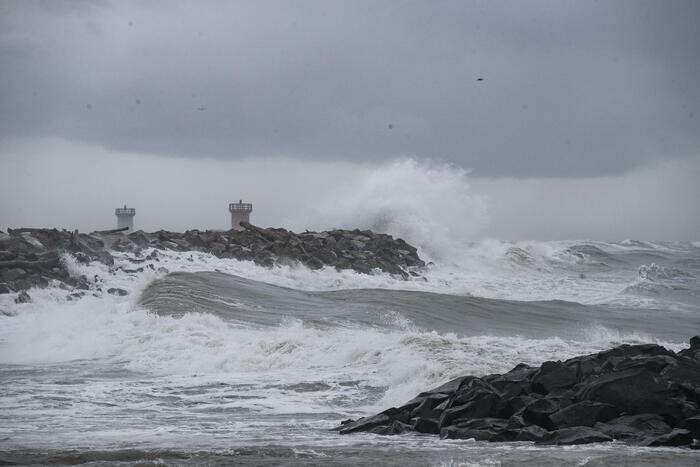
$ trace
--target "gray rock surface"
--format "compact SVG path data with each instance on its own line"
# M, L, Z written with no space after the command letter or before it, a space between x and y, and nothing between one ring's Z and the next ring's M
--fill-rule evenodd
M153 233L138 231L127 234L117 231L103 231L87 234L66 230L25 228L8 230L7 234L0 231L0 293L18 292L37 286L47 286L53 279L69 287L84 290L88 289L88 278L72 277L61 260L61 254L68 251L80 263L96 261L114 267L114 252L130 253L134 265L156 257L155 253L143 259L143 249L207 252L218 257L252 261L259 265L269 267L278 264L300 263L315 270L328 265L339 270L348 269L367 274L379 271L392 274L403 279L413 276L426 264L418 257L417 249L398 238L365 230L342 230L296 233L284 229L262 228L244 222L242 231L205 231L191 230L181 233L161 230ZM144 269L137 267L124 271L136 273Z

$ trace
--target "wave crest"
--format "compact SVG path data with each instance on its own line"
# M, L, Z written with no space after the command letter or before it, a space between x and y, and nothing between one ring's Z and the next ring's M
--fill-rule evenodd
M366 228L400 237L418 247L420 251L435 260L446 259L466 240L471 239L483 229L488 219L485 197L472 192L467 181L468 171L453 166L424 163L411 159L405 159L376 167L363 177L356 177L333 192L313 209L308 224L319 229L330 227L355 228Z

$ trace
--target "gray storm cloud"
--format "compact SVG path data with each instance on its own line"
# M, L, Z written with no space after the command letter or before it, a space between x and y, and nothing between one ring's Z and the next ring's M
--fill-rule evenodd
M692 1L542 2L406 2L8 2L0 3L0 136L7 138L58 138L103 146L110 150L192 158L241 159L265 156L327 161L374 162L408 156L451 162L487 176L595 176L619 173L660 160L698 156L700 145L700 43L697 32L700 4Z

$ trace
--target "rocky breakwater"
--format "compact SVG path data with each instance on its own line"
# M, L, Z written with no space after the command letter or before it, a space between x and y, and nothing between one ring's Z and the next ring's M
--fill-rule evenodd
M0 293L21 292L15 301L19 303L31 300L26 290L32 287L47 287L52 281L56 281L65 288L89 290L89 282L86 277L72 277L61 258L61 254L65 252L72 254L78 262L87 263L97 261L111 266L115 263L112 255L106 250L104 241L97 236L63 230L23 228L23 229L8 229L8 233L0 232Z
M242 221L243 230L215 231L190 230L183 233L160 231L149 234L139 231L121 237L111 245L114 250L125 251L138 251L144 248L169 249L177 251L200 251L210 253L220 258L230 258L253 261L259 265L271 267L276 264L300 263L312 269L330 266L340 269L351 269L368 275L376 270L396 275L405 279L425 264L419 257L415 248L404 241L385 234L380 234L367 230L333 230L329 231L296 233L280 228L261 228Z
M626 443L648 446L682 446L699 447L700 429L700 337L696 336L690 340L690 348L676 353L658 345L624 345L595 354L577 357L564 361L547 361L537 368L521 364L504 374L495 374L482 377L464 376L422 393L402 406L391 408L371 417L344 421L337 429L342 434L365 432L387 435L415 432L438 435L442 438L500 442L523 441L562 445L604 442L619 440Z
M20 292L36 286L44 287L55 281L68 288L89 289L91 284L86 277L72 277L61 258L64 252L73 255L78 262L88 263L94 260L113 267L115 251L125 254L128 261L142 263L148 260L157 260L157 253L151 252L148 258L144 257L145 249L206 252L218 257L253 261L259 265L270 267L276 264L302 264L313 269L329 266L339 269L350 269L367 274L380 271L406 279L426 264L418 257L417 249L398 238L365 230L342 230L296 233L281 229L266 229L243 223L244 231L206 231L190 230L183 233L161 231L150 233L139 231L128 234L118 231L102 231L89 234L53 229L8 229L8 233L0 232L0 293ZM17 296L17 301L25 301L29 299L26 293Z

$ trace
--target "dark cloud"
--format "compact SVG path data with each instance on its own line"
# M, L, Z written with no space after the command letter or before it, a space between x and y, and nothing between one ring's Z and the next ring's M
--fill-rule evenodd
M697 156L700 145L700 43L697 32L700 4L694 1L540 2L254 2L173 3L3 2L0 7L0 137L58 137L102 145L112 149L181 157L230 159L265 156L361 161L387 159L405 155L450 161L488 175L591 175L621 172L654 160Z

